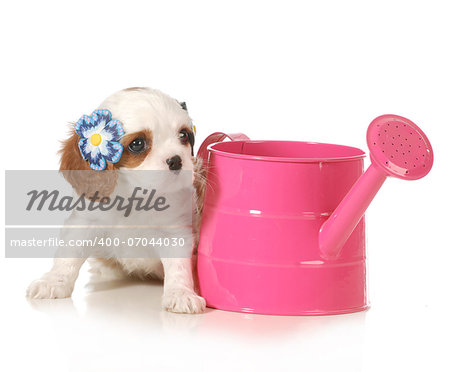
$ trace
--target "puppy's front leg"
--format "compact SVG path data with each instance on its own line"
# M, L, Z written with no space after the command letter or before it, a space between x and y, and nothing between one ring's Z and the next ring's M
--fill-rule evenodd
M34 281L30 284L27 290L27 297L35 299L50 299L70 297L72 293L76 279L77 279L80 269L86 258L55 258L53 267L48 273L44 274L41 278Z
M192 271L192 262L191 258L161 258L164 269L164 281L163 308L169 311L177 313L200 313L204 311L206 306L204 299L196 294L194 290L194 285Z

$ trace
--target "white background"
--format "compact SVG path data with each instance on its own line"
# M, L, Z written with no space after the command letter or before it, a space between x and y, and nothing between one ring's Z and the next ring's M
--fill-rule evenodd
M397 371L402 370L449 371L450 245L448 241L449 209L450 14L447 1L255 1L141 1L73 1L4 1L0 7L0 88L2 169L57 169L59 141L65 138L69 122L91 112L108 94L129 86L152 86L186 102L198 129L197 144L212 131L244 132L254 139L289 139L328 142L357 146L365 150L365 130L372 119L383 113L397 113L418 123L428 135L435 152L435 167L426 178L412 183L389 178L368 211L369 288L372 308L366 313L326 317L273 317L213 311L197 316L167 314L160 310L161 285L153 283L95 282L83 270L72 299L28 304L23 295L27 284L49 268L50 259L0 259L0 341L0 370L60 371L211 370Z

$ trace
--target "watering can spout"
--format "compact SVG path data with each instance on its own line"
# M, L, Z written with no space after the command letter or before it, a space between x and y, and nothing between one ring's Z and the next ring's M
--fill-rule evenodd
M334 259L338 258L342 248L358 224L369 205L388 176L409 180L414 180L424 177L431 169L433 162L433 154L431 145L426 136L416 125L406 118L394 115L384 115L375 119L370 125L367 132L367 141L370 152L370 156L372 163L367 170L356 182L332 214L321 227L319 233L319 244L322 255L325 259Z
M325 258L332 259L338 257L343 246L358 224L369 205L383 184L386 178L386 174L378 170L375 166L371 165L363 175L358 180L351 189L328 219L324 223L319 232L319 244L322 254Z

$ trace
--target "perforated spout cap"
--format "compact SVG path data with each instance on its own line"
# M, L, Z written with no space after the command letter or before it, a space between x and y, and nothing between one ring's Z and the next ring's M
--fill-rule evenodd
M433 151L430 142L424 133L418 126L408 119L397 115L382 115L373 120L368 129L367 134L367 142L370 152L370 156L373 164L388 175L407 180L414 180L419 179L427 175L431 169L433 164Z

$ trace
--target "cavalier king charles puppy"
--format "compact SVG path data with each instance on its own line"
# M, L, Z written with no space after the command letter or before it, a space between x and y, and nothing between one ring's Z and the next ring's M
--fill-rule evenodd
M70 137L64 142L61 151L60 170L78 194L85 192L91 182L101 185L104 195L109 196L119 185L118 179L110 179L117 172L136 170L165 170L176 177L177 171L186 170L194 172L189 184L194 195L192 224L188 230L192 237L192 248L190 245L188 256L192 255L198 241L198 232L204 183L200 161L193 157L194 135L193 126L185 105L159 91L148 88L130 88L118 92L109 97L99 106L99 110L109 110L114 120L118 120L122 124L123 132L120 141L123 149L119 161L106 163L107 172L93 170L93 178L88 178L89 182L77 180L69 171L91 170L90 166L80 151L79 145L80 137L73 128ZM205 300L195 293L192 257L181 258L139 257L110 257L89 259L115 268L128 275L144 278L150 277L164 280L164 286L162 304L163 308L169 311L179 313L199 313L205 310ZM39 279L32 282L27 291L27 296L32 299L63 298L71 296L80 269L87 257L82 257L64 258L55 257L52 269ZM70 218L85 218L85 215L70 217L66 225L71 225ZM121 229L123 235L130 234L129 229ZM83 225L89 225L90 221L85 221ZM178 221L170 221L175 226Z

